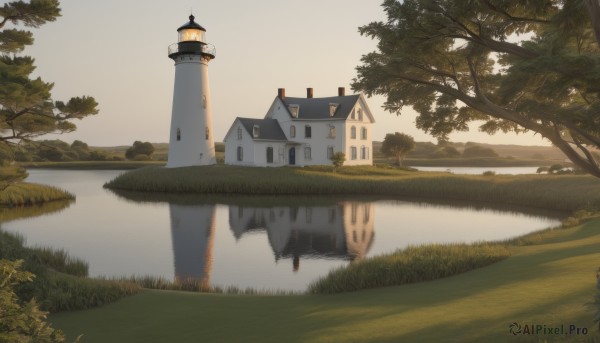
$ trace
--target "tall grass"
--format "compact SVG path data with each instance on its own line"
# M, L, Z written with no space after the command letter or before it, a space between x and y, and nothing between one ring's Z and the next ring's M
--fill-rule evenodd
M220 286L210 285L203 281L191 278L189 279L172 281L162 277L146 276L132 276L113 279L108 279L111 280L135 284L142 288L162 290L181 291L207 293L230 294L259 295L293 295L298 293L294 291L288 290L259 289L250 287L245 288L234 286Z
M76 199L74 195L66 191L54 187L37 184L25 183L18 183L10 186L0 192L0 207L11 207L33 205L59 200L71 200Z
M37 299L41 309L52 312L71 310L84 309L105 304L138 292L142 289L136 284L131 282L90 279L86 277L88 273L88 265L84 261L70 256L63 250L55 250L48 248L29 248L24 246L26 240L21 236L0 230L0 259L16 260L20 259L24 260L23 270L36 274L33 282L23 284L18 287L17 293L22 301L27 301L33 298Z
M571 212L581 209L600 210L600 180L590 176L561 176L539 175L501 176L472 176L441 173L413 172L401 170L372 167L342 167L336 174L322 167L302 168L263 168L216 165L215 166L176 168L149 167L136 170L123 174L104 185L109 189L149 192L168 192L214 194L310 195L381 195L497 203L509 205L526 206Z
M310 284L308 288L308 293L334 293L356 291L366 289L399 285L433 280L454 275L489 265L509 257L510 253L507 247L502 245L481 243L477 244L436 244L408 247L391 254L378 256L354 262L347 266L338 268L331 271L325 276Z

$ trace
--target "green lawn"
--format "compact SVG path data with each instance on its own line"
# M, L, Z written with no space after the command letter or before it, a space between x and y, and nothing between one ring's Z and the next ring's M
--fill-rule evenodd
M594 309L586 304L593 300L595 292L595 274L600 264L600 218L570 229L545 232L541 243L529 246L510 246L512 256L496 264L452 277L429 282L336 295L258 296L202 294L149 290L107 306L86 311L62 313L50 316L51 323L66 332L71 340L81 333L85 334L82 342L354 342L520 342L566 341L564 336L543 336L515 337L509 334L509 324L516 322L523 324L558 325L588 327L590 334L573 340L589 342L597 331L592 320Z

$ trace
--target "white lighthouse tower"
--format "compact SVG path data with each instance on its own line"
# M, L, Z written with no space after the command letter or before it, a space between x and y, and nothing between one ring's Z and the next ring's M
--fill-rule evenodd
M175 61L175 76L167 168L203 165L216 164L212 124L212 117L211 100L208 77L208 64L215 56L214 46L205 42L205 29L194 21L195 17L190 15L189 22L178 28L178 43L169 46L168 56Z

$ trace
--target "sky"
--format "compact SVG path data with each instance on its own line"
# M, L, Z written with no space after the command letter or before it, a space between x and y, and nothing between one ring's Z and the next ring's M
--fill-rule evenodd
M175 69L173 61L167 57L167 47L177 41L177 28L187 22L191 11L206 30L206 41L216 46L216 58L209 63L209 75L212 98L215 140L221 142L236 116L263 118L279 89L285 87L287 97L305 97L308 86L314 88L314 97L336 96L338 87L346 87L346 94L354 93L349 89L362 56L376 49L376 42L359 34L357 27L386 19L380 0L308 0L298 1L264 0L259 1L223 0L191 1L187 0L151 1L131 0L125 1L109 0L97 1L61 0L62 16L38 29L33 29L35 42L23 52L35 58L37 67L34 74L47 82L54 82L53 99L65 101L74 96L92 95L99 103L99 114L75 122L79 128L73 133L43 137L48 139L81 140L93 146L131 145L136 140L158 143L168 142ZM386 133L401 132L411 135L418 141L436 141L433 137L414 127L416 113L408 108L399 116L383 110L384 97L373 97L366 100L376 120L373 139L382 141ZM491 136L478 132L476 125L468 132L451 134L450 139L457 142L475 141L497 144L550 145L546 140L532 134L498 134Z

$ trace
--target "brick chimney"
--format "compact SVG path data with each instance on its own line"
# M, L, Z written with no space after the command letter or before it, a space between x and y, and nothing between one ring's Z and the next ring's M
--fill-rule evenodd
M279 88L278 91L278 97L282 100L286 99L285 98L285 88Z
M307 98L313 98L313 88L307 88Z
M338 87L338 96L345 96L345 87Z

